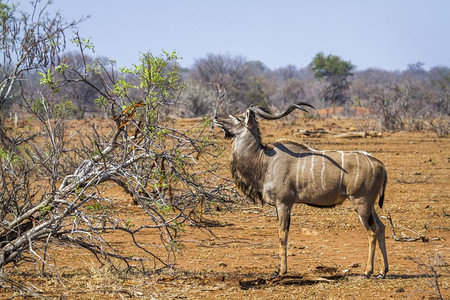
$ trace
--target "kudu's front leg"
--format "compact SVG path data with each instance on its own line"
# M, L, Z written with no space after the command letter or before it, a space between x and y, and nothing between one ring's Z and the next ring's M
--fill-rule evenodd
M278 224L279 246L279 266L278 275L284 275L287 271L287 250L288 236L290 224L291 212L292 205L281 203L276 204Z

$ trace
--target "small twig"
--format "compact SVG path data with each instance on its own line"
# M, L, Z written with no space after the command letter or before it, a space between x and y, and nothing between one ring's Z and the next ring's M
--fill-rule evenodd
M417 235L417 237L410 237L403 233L401 233L401 237L400 237L396 234L395 229L394 223L390 214L390 212L388 212L388 217L384 216L380 216L383 218L387 219L389 222L391 226L393 233L393 237L395 241L406 242L411 242L415 241L420 240L423 242L429 242L429 239L425 236L410 229L399 225L396 226L398 227L407 230Z
M442 208L443 212L443 217L450 217L450 214L446 212L444 207Z
M434 286L438 295L439 299L443 299L442 293L441 293L439 285L438 278L440 276L437 271L437 267L447 267L448 265L447 263L443 261L441 256L438 254L435 255L436 260L435 260L431 258L430 259L429 263L424 263L418 260L411 257L407 258L417 264L418 268L423 268L431 273L431 277L433 278L431 285Z
M18 289L22 292L27 296L29 296L43 299L46 298L42 296L42 295L35 291L31 288L25 285L15 281L5 276L1 276L0 279L0 281L3 281L8 283L13 287Z
M430 174L430 175L422 179L418 179L408 180L402 178L403 176L403 175L399 178L396 179L396 182L404 184L412 184L425 183L429 181L429 180L433 178L433 174Z

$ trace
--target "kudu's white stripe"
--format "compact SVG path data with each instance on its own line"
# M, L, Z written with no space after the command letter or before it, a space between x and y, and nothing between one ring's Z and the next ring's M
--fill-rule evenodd
M301 157L298 157L297 167L296 180L296 188L300 187L299 186L299 174L301 159Z
M345 166L344 157L344 153L343 151L339 151L337 152L341 153L341 163L340 178L339 189L341 188L343 180L344 170Z
M360 165L359 164L359 153L355 153L356 163L356 170L355 183L355 187L357 187L357 183L359 178Z
M321 177L322 189L325 190L325 175L324 177L325 173L325 156L323 152L322 154L322 164Z
M315 185L314 170L314 156L316 155L312 154L311 157L311 185L313 189L315 189Z

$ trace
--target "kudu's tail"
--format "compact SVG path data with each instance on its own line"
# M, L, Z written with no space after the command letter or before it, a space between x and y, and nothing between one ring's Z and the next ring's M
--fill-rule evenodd
M382 208L385 196L385 192L387 181L387 173L385 169L384 171L384 175L383 184L380 191L379 200L379 207Z

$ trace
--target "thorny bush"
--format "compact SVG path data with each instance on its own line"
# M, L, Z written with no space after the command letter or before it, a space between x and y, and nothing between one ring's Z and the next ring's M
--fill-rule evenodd
M138 269L145 272L173 265L175 254L179 249L178 235L186 224L198 221L197 205L214 201L228 202L234 195L228 181L217 176L218 165L210 163L209 157L217 155L219 150L211 140L210 119L206 118L191 128L184 130L176 129L169 113L176 104L182 85L180 80L176 53L164 52L160 57L147 53L143 55L138 65L117 71L113 61L98 60L93 64L85 64L82 72L66 64L56 65L41 73L41 83L58 93L59 87L69 84L87 84L96 89L100 96L95 101L103 110L108 120L103 122L103 127L96 125L68 134L61 106L50 105L42 94L35 96L26 91L22 93L23 99L40 124L42 133L40 137L29 141L11 152L1 149L0 162L2 186L0 224L0 267L3 274L8 272L10 263L18 264L30 260L44 269L49 266L58 272L49 250L56 241L79 246L93 253L101 263L118 270ZM121 220L114 216L115 199L108 199L102 195L107 182L118 185L144 209L148 216L147 224L136 227L131 220ZM121 249L106 241L105 236L113 231L120 231L129 236L138 250ZM142 244L137 237L147 231L156 231L160 237L160 245ZM82 54L91 48L90 42L76 35L75 42ZM99 79L95 85L91 80L93 74Z

